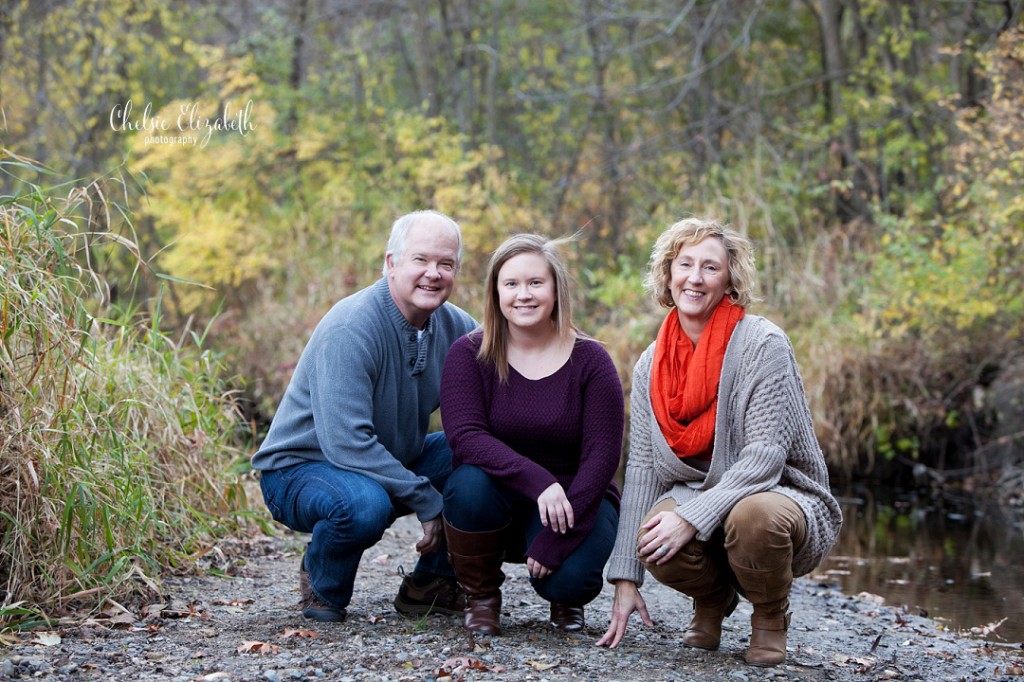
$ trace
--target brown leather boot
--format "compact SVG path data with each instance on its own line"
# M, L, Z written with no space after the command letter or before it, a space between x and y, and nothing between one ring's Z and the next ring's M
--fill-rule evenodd
M751 620L752 631L749 646L745 658L748 664L763 667L778 665L785 660L788 627L790 620L788 599L793 577L791 564L787 562L778 568L769 570L745 569L734 564L732 567L746 598L754 605Z
M761 667L776 666L785 660L786 653L787 633L791 615L788 611L788 598L780 603L771 605L754 605L754 611L751 618L752 629L749 647L744 659L748 664Z
M450 561L459 583L466 595L466 606L464 612L464 625L467 630L483 634L500 635L500 616L502 600L500 589L505 577L501 569L504 556L504 548L501 530L486 532L467 532L456 529L445 520L444 525Z
M647 564L647 569L658 581L691 597L694 604L694 615L682 639L683 645L708 650L717 650L720 645L723 620L734 611L738 603L738 596L732 584L733 577L730 571L721 568L728 563L724 557L715 558L715 546L709 543L693 540L685 546L664 565Z
M585 626L585 614L584 607L580 606L572 606L551 602L550 607L550 624L557 629L567 632L575 632L583 630Z
M732 614L738 605L739 599L734 589L730 589L731 595L731 601L724 603L710 604L694 601L694 615L682 639L684 645L696 648L713 651L718 649L721 641L722 625L725 618Z

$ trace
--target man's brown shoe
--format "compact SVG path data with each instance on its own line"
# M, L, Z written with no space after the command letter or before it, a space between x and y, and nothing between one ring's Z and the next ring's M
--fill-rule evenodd
M407 616L421 616L429 614L437 614L462 616L466 605L465 595L454 577L424 574L403 574L403 579L394 603L397 612Z
M345 609L340 609L323 602L313 595L310 599L303 603L303 616L307 619L322 622L341 622L345 620L347 614Z
M346 611L332 606L322 601L313 594L307 571L305 570L304 557L300 562L299 579L300 603L304 618L321 622L343 622L346 617Z

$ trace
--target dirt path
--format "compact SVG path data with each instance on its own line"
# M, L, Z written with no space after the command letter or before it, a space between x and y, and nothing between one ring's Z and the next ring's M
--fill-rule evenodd
M606 627L612 592L610 585L587 610L588 626L582 634L566 635L546 625L547 605L530 589L523 566L506 565L504 636L471 638L454 618L430 617L420 621L399 618L391 604L399 582L398 567L413 568L419 527L412 518L401 519L364 559L347 622L326 625L303 620L297 608L297 564L305 538L291 534L245 542L246 556L229 560L237 548L231 543L210 554L212 564L234 576L173 579L165 583L166 604L147 619L141 614L97 619L88 625L20 636L20 641L0 649L0 679L178 681L337 681L536 680L665 681L700 680L738 682L760 680L920 680L924 681L1021 680L1024 650L993 645L943 632L937 623L853 597L806 579L797 582L792 599L793 618L786 664L773 669L750 668L743 661L751 607L745 601L726 622L721 651L712 653L680 647L677 642L691 615L688 599L651 581L642 589L656 626L644 629L635 618L621 648L612 651L592 645Z

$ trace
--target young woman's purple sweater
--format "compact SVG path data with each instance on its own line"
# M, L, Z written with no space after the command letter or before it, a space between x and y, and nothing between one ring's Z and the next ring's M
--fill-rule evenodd
M481 333L474 332L456 341L446 358L441 387L441 414L445 432L453 450L453 468L469 463L482 469L508 489L534 500L549 486L558 481L565 490L575 516L574 528L562 536L545 528L528 549L526 554L554 571L583 540L592 527L602 500L606 497L618 506L619 494L613 479L621 458L624 421L624 394L613 362L603 347L592 339L579 339L567 363L554 373L539 380L529 380L510 367L507 384L500 383L494 365L483 366L476 359Z

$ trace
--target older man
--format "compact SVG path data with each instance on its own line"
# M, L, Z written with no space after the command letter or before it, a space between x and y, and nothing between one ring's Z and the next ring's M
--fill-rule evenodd
M442 526L442 491L451 469L451 451L442 432L427 433L430 416L438 406L441 371L451 343L477 326L472 317L448 302L461 261L462 243L459 227L450 217L434 211L418 211L401 217L393 224L380 281L338 302L318 324L302 354L263 444L251 461L259 472L264 499L275 520L312 536L300 565L300 588L303 616L316 621L344 621L362 553L381 539L385 530L401 515L415 512L424 532L416 547L421 556L413 573L403 578L394 606L407 616L431 612L461 614L465 603L447 559Z

